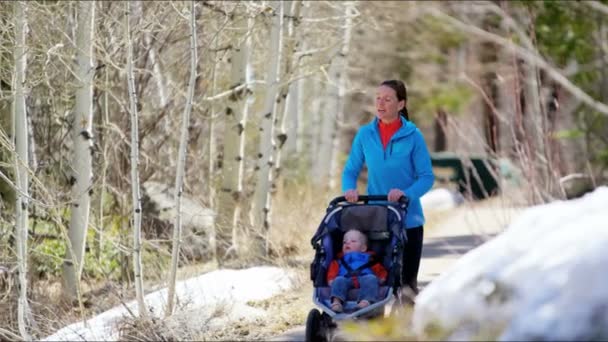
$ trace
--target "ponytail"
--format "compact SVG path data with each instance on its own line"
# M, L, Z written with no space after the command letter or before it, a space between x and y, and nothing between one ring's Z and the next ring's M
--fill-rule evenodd
M410 121L409 116L409 114L407 110L407 107L403 106L405 107L400 111L400 113L403 118L405 118L406 121Z

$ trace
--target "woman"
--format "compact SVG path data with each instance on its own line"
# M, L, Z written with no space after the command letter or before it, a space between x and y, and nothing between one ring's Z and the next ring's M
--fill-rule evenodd
M357 179L364 162L368 170L368 178L367 193L371 195L387 194L389 201L398 201L401 196L406 196L410 201L406 218L404 222L408 239L403 258L403 269L402 278L403 284L410 287L414 294L418 294L417 279L422 250L424 217L420 201L421 196L431 189L434 180L429 153L422 134L413 123L409 121L406 107L407 93L405 85L400 80L386 80L378 87L375 100L377 116L373 121L361 127L355 136L349 156L342 175L342 190L347 201L354 202L358 201Z

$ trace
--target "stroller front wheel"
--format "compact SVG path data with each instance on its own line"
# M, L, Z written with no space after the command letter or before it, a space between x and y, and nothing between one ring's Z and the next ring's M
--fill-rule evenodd
M328 331L329 327L321 313L317 309L313 309L309 312L306 323L305 342L323 342L328 341Z

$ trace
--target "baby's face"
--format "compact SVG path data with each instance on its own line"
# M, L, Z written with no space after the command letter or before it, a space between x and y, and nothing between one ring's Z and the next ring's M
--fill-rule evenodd
M343 253L354 252L361 252L365 251L367 247L365 245L362 240L363 240L359 233L350 231L345 234L343 242Z

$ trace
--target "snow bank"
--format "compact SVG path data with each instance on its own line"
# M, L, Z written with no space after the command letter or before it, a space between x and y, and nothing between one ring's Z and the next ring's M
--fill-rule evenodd
M444 188L437 188L431 190L421 197L421 204L424 210L445 210L454 208L463 203L464 199L460 193Z
M179 305L187 309L193 319L197 317L195 311L199 310L201 316L206 316L202 312L215 309L219 305L229 304L227 309L237 309L242 310L243 305L237 305L254 300L263 300L289 288L292 284L292 278L284 270L274 267L257 267L243 270L218 270L177 283L176 290ZM123 318L130 315L124 306L118 306L86 321L75 323L61 329L54 334L43 339L49 341L113 341L118 339L115 324ZM163 317L167 298L167 288L145 295L145 300L149 310L157 317ZM133 313L137 314L137 306L135 301L131 301L126 305ZM227 316L239 317L232 314L228 311Z
M436 323L454 331L449 338L453 340L471 340L487 334L497 336L501 340L584 340L608 338L608 240L608 187L601 187L580 199L569 201L561 201L528 209L515 220L506 231L494 239L466 254L449 270L441 275L421 292L418 297L413 319L414 330L420 335L427 326Z

